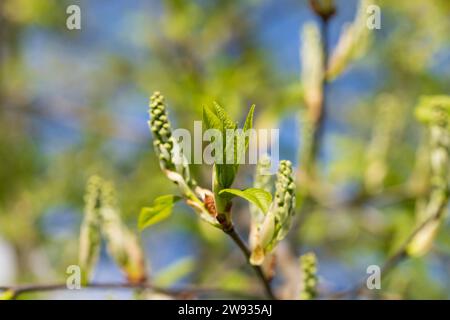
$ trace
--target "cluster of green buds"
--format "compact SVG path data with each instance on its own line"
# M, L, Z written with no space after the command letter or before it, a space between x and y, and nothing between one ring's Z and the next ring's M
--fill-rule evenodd
M99 256L102 235L105 237L109 253L113 258L124 273L130 283L140 283L146 280L146 271L144 254L137 237L121 220L119 211L116 203L116 199L113 185L109 182L97 176L93 176L89 180L87 185L85 214L81 227L80 235L79 264L82 271L82 284L85 285L89 282L93 268L94 268Z
M80 231L79 254L79 264L82 271L81 275L82 283L85 286L88 282L93 269L97 262L100 250L101 241L100 228L101 221L100 216L100 204L102 180L97 176L92 176L87 183L85 199L85 203L84 218L82 222Z
M150 98L149 111L150 120L148 122L151 131L153 136L153 141L154 149L159 159L161 168L171 180L178 184L186 183L188 187L193 188L196 184L195 180L191 178L188 164L185 158L181 153L181 149L178 143L173 137L171 127L165 105L164 98L159 92L154 92ZM180 177L178 177L173 173L178 173L184 181L180 182Z
M150 120L148 123L154 138L153 142L155 149L160 161L161 168L164 170L175 170L175 166L172 160L173 142L172 137L172 133L166 110L164 102L164 98L159 92L155 92L150 98L150 106L149 110Z
M326 74L327 80L332 80L344 72L351 63L362 56L368 50L372 35L372 30L367 27L367 19L368 21L367 11L375 0L360 0L356 14L352 23L346 24L343 27L337 43L330 57Z
M407 252L412 256L421 256L428 252L443 220L446 212L446 206L449 199L450 149L450 96L432 96L428 97L423 97L416 110L416 115L418 119L428 125L429 129L429 135L430 165L431 173L430 180L431 190L426 204L421 212L418 212L418 223L423 226L414 236L411 240L407 248Z
M317 261L316 257L314 253L310 252L305 254L300 257L301 278L301 282L300 299L303 300L311 300L317 297L317 285L318 281L317 276Z
M106 239L107 247L109 253L126 276L130 283L143 283L146 279L146 272L145 257L139 240L135 233L130 230L123 222L120 216L120 212L116 203L116 198L114 185L106 180L103 184L101 201L102 205L101 211L102 223L102 232Z
M203 220L217 227L219 225L214 214L213 196L211 192L198 186L195 180L191 177L188 163L185 156L182 153L182 149L178 141L174 138L168 116L164 99L160 92L156 91L150 98L149 111L150 120L147 122L152 133L154 149L159 159L161 169L168 178L177 185L188 205L192 207L199 215Z
M403 103L395 95L383 94L377 100L377 110L375 116L371 140L368 146L366 154L366 160L367 164L364 179L365 188L370 193L376 193L381 191L384 186L384 182L388 172L387 160L390 149L395 145L396 139L400 134L403 129L405 122Z
M292 217L295 209L295 184L293 180L293 172L291 162L286 160L281 160L279 167L275 187L275 197L268 212L257 228L257 232L252 249L252 253L250 258L250 262L255 265L261 265L266 255L272 251L278 242L282 240L290 229Z

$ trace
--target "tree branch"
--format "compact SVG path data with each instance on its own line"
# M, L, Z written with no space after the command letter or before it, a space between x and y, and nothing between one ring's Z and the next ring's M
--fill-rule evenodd
M275 296L270 285L270 281L265 275L261 267L261 266L252 265L249 261L251 253L244 242L235 230L233 226L228 230L223 229L225 233L229 235L231 239L235 242L242 252L246 258L247 262L251 265L264 288L266 294L269 299L276 300Z
M384 278L393 270L395 266L399 265L402 261L406 260L409 256L407 252L407 248L416 235L437 219L440 219L440 214L447 204L447 202L442 202L439 207L437 207L433 215L432 215L424 221L417 227L411 233L399 249L387 259L381 269L381 274ZM361 283L349 290L345 291L338 292L330 294L327 298L332 299L343 298L347 296L357 297L362 294L366 291L366 282L364 279Z
M228 290L217 288L193 287L187 287L180 289L170 289L164 288L148 283L137 284L125 283L91 283L81 288L83 289L131 289L150 290L154 292L167 295L177 299L188 299L202 294L225 293L235 296L245 298L260 298L256 294L233 290ZM5 287L0 287L0 292L11 291L11 299L16 299L21 295L26 293L56 291L64 290L69 291L80 291L76 289L68 289L66 283L57 283L53 284L46 284L24 285Z
M322 97L321 102L320 113L314 128L313 138L312 153L312 161L316 160L322 144L324 132L324 127L327 111L327 105L326 101L327 95L327 85L328 83L326 75L326 71L328 67L328 58L329 54L328 43L328 32L329 20L321 18L320 28L322 43L322 52L323 56L322 67L323 71L322 88Z

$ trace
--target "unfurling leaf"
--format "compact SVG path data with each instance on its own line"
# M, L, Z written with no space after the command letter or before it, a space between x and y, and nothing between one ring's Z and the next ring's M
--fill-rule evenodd
M253 128L253 119L255 107L255 104L253 104L250 108L250 109L247 115L243 128L244 132L248 130Z
M233 121L222 107L216 102L214 102L214 106L215 112L217 116L220 120L224 129L235 129L237 128L237 124Z
M223 127L222 122L212 109L209 107L204 107L203 110L203 123L205 127L206 130L210 129L214 129L218 130L223 131Z
M138 225L139 230L142 230L165 219L169 217L172 211L174 204L182 198L177 196L171 195L165 195L159 197L154 200L153 206L147 207L142 208L139 216Z
M269 209L270 205L272 201L272 197L270 193L262 189L254 188L250 188L245 190L233 189L224 189L218 194L222 195L229 194L243 198L255 205L265 213L267 213Z
M203 121L206 130L211 129L219 130L222 134L223 148L220 152L222 152L221 157L224 163L218 163L214 165L215 176L217 185L221 189L231 186L236 176L236 169L233 163L226 163L227 155L227 150L234 146L230 141L225 141L227 129L233 130L237 127L228 116L223 108L216 103L215 102L214 108L206 107L203 108Z
M222 153L219 158L224 162L215 164L215 178L219 189L228 188L232 185L236 176L239 166L242 161L249 144L250 140L249 134L246 132L254 127L253 126L254 105L251 106L242 129L238 129L236 122L233 121L222 107L218 103L214 103L214 107L203 107L203 122L206 129L215 129L220 131L222 135Z
M233 183L235 179L236 175L236 166L233 164L215 164L214 167L216 174L217 179L220 190L224 188L226 188L230 187Z
M235 143L236 152L235 150L237 161L238 161L236 165L236 171L237 171L240 163L244 162L245 158L245 153L247 152L250 140L250 133L247 133L247 131L252 129L253 127L253 118L255 106L254 103L250 108L243 126L242 131L242 132L237 133L244 136L244 140L242 145L242 139L240 139L239 143ZM243 150L238 149L243 147Z

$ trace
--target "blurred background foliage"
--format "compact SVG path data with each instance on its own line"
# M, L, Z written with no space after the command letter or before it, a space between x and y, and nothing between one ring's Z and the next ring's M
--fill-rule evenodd
M202 106L217 101L236 119L242 119L252 103L256 104L256 126L262 128L280 128L281 157L298 164L297 157L302 145L302 114L305 109L299 52L303 24L317 20L304 0L251 0L247 1L205 0L128 1L108 0L3 0L0 4L0 271L0 285L29 282L39 283L64 279L66 267L77 262L78 233L83 210L83 197L86 180L91 174L98 174L117 183L118 202L124 217L134 229L140 208L150 204L155 197L173 191L174 187L162 174L152 148L146 121L148 97L155 89L166 95L173 126L192 129L194 120L201 120ZM325 138L319 157L320 188L327 198L303 210L287 242L297 257L307 250L315 251L318 257L320 286L323 294L348 289L364 277L368 264L381 264L411 230L415 221L415 195L426 189L424 129L413 117L413 109L422 94L450 94L450 2L446 0L414 1L404 0L390 1L378 0L382 14L382 28L375 31L365 54L337 77L327 90L328 115L325 124ZM247 289L256 285L241 256L225 236L198 221L186 206L178 205L172 218L142 233L153 280L162 285L207 284L232 289ZM382 296L390 298L450 298L450 231L448 221L441 230L431 252L424 258L410 260L396 268L383 283ZM358 1L336 0L338 11L330 23L330 48L336 45L343 25L353 21ZM120 273L107 255L103 254L94 279L99 281L122 279ZM65 25L66 9L71 3L81 6L82 30L69 31ZM234 217L244 234L247 229L249 210L240 202ZM211 167L192 166L202 185L209 186ZM248 166L236 186L250 186L253 168ZM283 284L282 273L275 283Z

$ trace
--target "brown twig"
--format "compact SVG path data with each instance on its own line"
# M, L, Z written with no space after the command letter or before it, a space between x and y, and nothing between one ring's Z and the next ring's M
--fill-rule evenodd
M308 179L313 178L315 174L315 170L314 163L316 162L322 143L324 132L324 127L327 111L326 94L328 82L326 75L326 72L328 68L328 59L329 55L328 38L329 19L335 14L336 10L333 4L330 8L321 7L323 6L317 1L310 0L310 5L312 9L318 17L320 21L320 33L322 48L322 59L321 63L322 75L320 96L318 105L313 108L309 106L310 110L311 132L311 139L303 157L304 157L301 161L308 172Z
M261 267L255 265L251 265L264 288L266 294L269 299L276 300L276 298L271 288L269 279L265 275ZM251 253L244 242L233 227L228 230L224 230L237 245L243 253L248 263L250 258Z
M222 292L234 296L246 298L259 298L256 294L239 291L216 288L192 287L187 287L180 289L170 289L164 288L148 283L137 284L125 283L91 283L81 288L83 289L132 289L149 290L158 293L167 295L179 299L187 299L203 294L209 294ZM0 292L11 291L11 299L16 299L21 295L26 293L55 291L64 290L73 292L74 291L79 291L75 289L68 289L67 284L63 283L57 283L53 284L22 285L7 287L0 287Z

